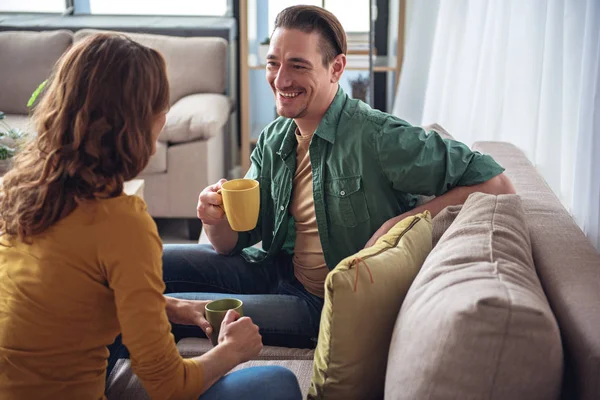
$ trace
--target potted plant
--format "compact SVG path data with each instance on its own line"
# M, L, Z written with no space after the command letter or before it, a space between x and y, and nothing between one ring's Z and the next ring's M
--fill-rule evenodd
M12 159L22 145L27 139L27 133L17 128L12 128L6 120L6 116L4 112L0 111L0 176L4 175L10 168ZM43 81L35 90L27 103L27 107L31 108L35 102L35 101L45 86L47 81Z
M367 93L369 84L369 77L367 76L359 75L355 80L351 80L350 82L352 90L352 98L361 100L364 102L366 102Z
M19 129L11 127L6 121L4 113L0 111L0 176L7 172L11 165L11 160L26 137L26 133Z
M261 63L265 62L268 52L270 44L270 38L268 37L262 41L259 45L258 51L259 63Z

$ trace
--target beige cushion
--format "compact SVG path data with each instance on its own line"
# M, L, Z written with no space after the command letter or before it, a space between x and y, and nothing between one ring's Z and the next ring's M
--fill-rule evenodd
M144 170L142 174L147 175L165 173L167 170L167 145L159 141L156 144L156 152L150 159L148 164Z
M315 353L313 377L308 399L344 400L349 399L377 399L383 396L388 349L394 324L404 297L431 248L431 215L427 212L403 220L397 224L373 246L343 260L328 274L325 284L325 301L322 313L318 343Z
M435 247L443 235L451 225L454 221L462 209L462 205L456 205L452 206L449 206L444 209L433 218L432 223L432 247Z
M184 96L196 93L224 93L227 75L227 41L221 38L211 37L179 37L149 34L133 33L125 33L132 39L142 44L157 50L164 56L167 66L167 71L170 88L170 100L171 106ZM101 32L97 30L86 29L75 32L75 42L79 41L92 34Z
M167 115L167 121L159 139L161 142L179 143L202 139L207 139L222 133L225 126L231 113L232 105L228 97L221 94L195 94L183 97L172 106Z
M557 399L560 393L563 355L559 330L535 271L528 232L520 199L517 195L494 196L475 193L469 197L458 216L428 257L405 299L396 324L389 354L385 394L386 398L401 399Z
M563 399L575 399L596 400L600 398L600 254L580 229L548 185L522 151L512 144L500 142L480 142L474 144L472 148L491 155L506 168L506 175L510 178L522 200L526 219L529 227L533 256L537 272L560 328L565 352L565 381L563 391Z
M129 358L118 360L108 380L106 395L108 400L122 400L126 399L139 400L149 400L150 398L139 379L132 371ZM257 366L277 365L287 368L295 374L298 380L304 398L306 397L310 381L312 370L312 361L308 360L254 360L239 365L232 371L236 371L240 369Z
M28 114L27 103L31 95L38 86L50 76L53 67L60 57L72 44L73 38L71 31L61 30L39 32L17 31L0 32L0 110L6 113L23 114Z

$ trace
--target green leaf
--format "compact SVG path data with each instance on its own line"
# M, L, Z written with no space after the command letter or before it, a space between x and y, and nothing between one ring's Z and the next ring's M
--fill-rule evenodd
M5 160L11 158L15 155L15 150L9 147L4 145L0 145L0 160Z
M28 102L27 103L27 107L32 107L37 98L41 92L44 88L47 83L47 80L44 80L36 89L31 96Z
M5 117L5 113L1 111L0 112L0 120L4 119Z

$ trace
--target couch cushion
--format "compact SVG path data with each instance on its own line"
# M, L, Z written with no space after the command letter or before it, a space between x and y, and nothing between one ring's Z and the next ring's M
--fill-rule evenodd
M453 205L445 208L435 216L432 220L432 247L435 247L443 235L451 225L454 221L462 209L462 205Z
M559 329L536 274L532 256L529 236L520 199L517 195L494 196L476 193L468 197L459 214L427 259L405 299L396 324L389 354L385 396L396 399L557 399L560 393L562 370L562 349Z
M120 359L116 364L108 379L106 395L108 400L121 400L125 399L138 400L149 400L150 398L139 379L133 372L129 359ZM269 361L261 360L254 360L239 365L232 371L255 366L278 365L289 369L297 376L304 399L306 397L312 372L312 361L308 360L273 360Z
M383 397L386 361L394 323L405 295L431 248L431 218L428 212L404 219L397 224L373 246L343 260L328 274L325 284L325 301L322 313L317 347L315 352L313 377L308 399L375 399Z
M600 255L529 160L522 151L512 144L499 142L481 142L473 144L473 148L490 154L506 168L506 175L510 178L522 200L527 222L529 226L533 255L537 272L560 327L565 353L565 382L563 386L563 398L593 400L600 399L600 291Z
M31 95L40 84L49 77L54 65L60 57L72 44L73 36L70 31L61 30L37 32L17 31L0 32L0 110L6 113L23 114L28 114L27 103Z
M301 349L270 346L264 346L258 356L254 357L255 360L312 360L314 356L314 350L310 349ZM202 338L185 338L180 340L177 344L180 354L185 358L195 357L204 354L214 347L208 339Z
M171 106L184 96L196 93L225 93L225 88L228 68L227 63L227 41L221 38L213 37L180 37L150 34L134 33L124 33L131 38L144 45L158 50L165 58L170 89L170 100ZM75 33L75 42L79 41L86 37L102 31L89 29L84 29Z
M227 96L220 94L193 94L182 98L172 106L167 115L167 121L159 139L161 142L180 143L203 139L208 139L222 133L225 126L231 113L232 107L230 100Z
M143 170L142 174L147 175L158 174L167 172L167 145L159 141L156 144L156 152L150 159L148 164L144 170Z

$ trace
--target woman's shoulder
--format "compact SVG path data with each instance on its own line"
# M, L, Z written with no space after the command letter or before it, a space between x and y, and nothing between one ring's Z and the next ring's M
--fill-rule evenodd
M123 226L124 229L134 226L146 226L150 225L154 226L154 223L147 211L147 205L142 199L134 195L121 195L116 197L107 199L99 199L89 203L81 204L78 210L89 218L91 217L94 223L107 224L113 226Z

